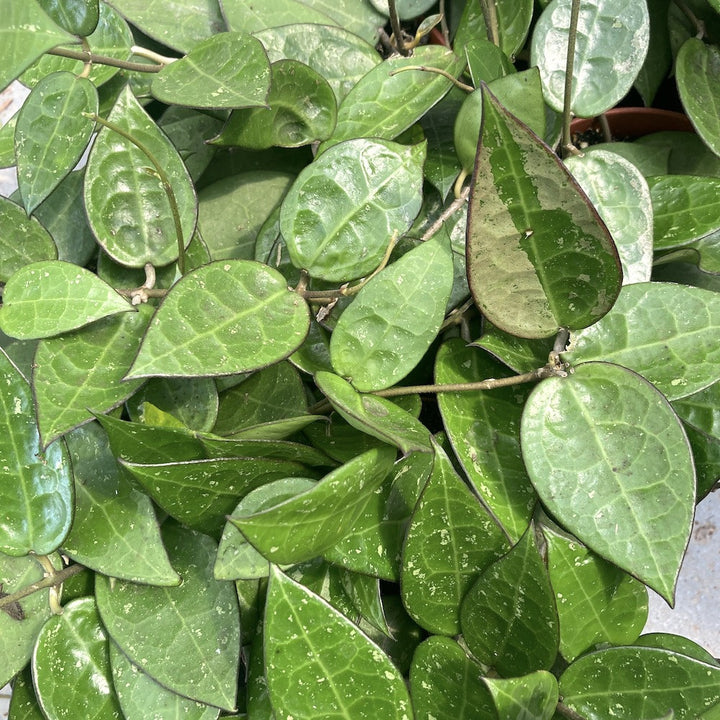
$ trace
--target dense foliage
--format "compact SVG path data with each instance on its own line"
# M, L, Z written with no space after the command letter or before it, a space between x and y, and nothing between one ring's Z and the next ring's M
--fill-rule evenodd
M720 2L716 0L396 0L60 0L2 0L0 88L17 79L32 89L17 117L0 130L0 165L18 165L19 193L0 202L0 409L0 686L14 678L10 718L186 718L435 720L720 718L720 662L684 637L640 634L647 616L647 585L672 602L696 507L720 476ZM578 153L569 119L602 115L632 91L647 104L673 82L695 132L657 133L631 143L619 137Z

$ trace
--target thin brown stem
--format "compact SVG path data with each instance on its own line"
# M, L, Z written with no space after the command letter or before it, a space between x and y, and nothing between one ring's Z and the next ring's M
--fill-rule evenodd
M121 60L112 57L101 55L97 55L91 52L83 51L76 51L61 47L57 47L47 51L47 54L78 60L87 63L99 64L106 65L132 71L150 73L158 73L165 65L147 64Z
M570 127L572 118L571 107L575 53L576 42L580 8L580 0L572 0L566 64L563 109L563 138L562 145L566 153L570 153L569 147L572 147L572 143Z
M82 564L73 564L46 577L41 580L24 587L17 591L0 598L0 608L13 604L24 598L41 590L57 586L63 583L64 581L86 569Z
M706 31L705 23L697 17L690 7L682 0L674 0L674 4L680 9L695 27L696 33L696 38L701 40L705 37Z
M558 701L556 708L557 713L561 715L569 720L587 720L584 716L579 714L563 703Z
M462 82L446 71L440 68L422 65L413 65L411 66L406 66L390 72L389 75L393 76L402 72L414 70L418 71L431 72L441 75L452 82L457 87L469 93L473 92L475 88Z
M495 4L495 0L481 0L482 10L486 25L487 30L488 40L498 47L500 45L499 28L497 14L497 10Z
M425 232L421 238L421 241L425 242L434 236L440 229L445 222L466 203L470 192L470 187L468 186L463 189L458 197L445 209Z
M400 54L407 57L409 55L409 51L405 46L403 36L403 32L401 27L396 5L396 0L388 0L388 5L391 25L394 37L395 46Z

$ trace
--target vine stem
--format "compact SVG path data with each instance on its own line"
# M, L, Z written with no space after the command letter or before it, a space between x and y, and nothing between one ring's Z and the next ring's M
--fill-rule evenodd
M137 147L150 160L167 196L171 209L176 233L178 248L178 270L182 276L185 271L185 249L184 236L176 197L168 176L161 165L147 146L135 138L122 128L94 113L83 113L84 116L91 119L123 137Z
M495 0L481 0L482 10L486 25L488 36L488 40L498 47L500 46L499 29Z
M440 229L447 219L448 219L464 205L469 197L470 187L466 186L457 197L438 217L429 227L425 232L421 238L422 243L433 237Z
M579 714L563 703L562 702L558 702L556 707L557 713L561 715L569 720L586 720L585 716Z
M47 51L47 54L78 60L87 63L106 65L132 71L150 73L155 73L159 72L165 65L157 64L146 64L122 60L107 56L95 54L89 51L77 51L61 47L57 47Z
M451 81L455 86L464 91L469 93L473 92L475 88L462 82L446 71L440 68L422 65L412 65L399 68L390 72L388 76L393 76L399 74L399 73L413 70L427 72L431 72L442 76Z
M565 77L563 108L563 136L562 145L566 154L571 153L574 147L572 143L570 127L572 118L571 109L575 52L580 9L580 0L572 0L571 12L569 30Z
M86 569L84 565L78 564L74 564L48 575L41 580L24 587L17 591L0 598L0 608L10 605L34 593L44 589L58 586L71 577Z
M395 45L399 53L404 56L409 56L409 51L405 46L401 27L396 5L396 0L388 0L388 4L390 21L394 37Z

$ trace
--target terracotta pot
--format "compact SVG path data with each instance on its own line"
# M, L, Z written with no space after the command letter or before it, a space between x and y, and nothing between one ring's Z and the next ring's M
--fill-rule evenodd
M660 131L678 131L695 132L687 116L682 113L654 108L645 108L621 107L612 109L605 113L613 138L621 140L626 139L632 139ZM571 130L572 134L583 133L593 130L601 133L602 129L598 118L577 118L571 122Z

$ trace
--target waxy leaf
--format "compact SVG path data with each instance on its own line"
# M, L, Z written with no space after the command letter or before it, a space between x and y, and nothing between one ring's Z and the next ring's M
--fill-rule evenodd
M140 305L138 313L123 313L105 318L89 326L55 338L41 340L36 351L33 374L33 390L43 447L64 433L92 419L94 413L104 413L121 404L142 384L142 380L121 382L129 367L136 352L152 311L148 305Z
M693 720L720 702L720 667L677 652L656 648L634 647L617 647L590 653L575 661L560 677L560 690L564 703L585 718L617 718L624 720L666 717L671 709L676 720Z
M482 573L464 598L461 608L461 625L464 638L469 648L477 659L496 668L500 675L516 676L551 667L556 657L558 644L558 623L554 600L547 572L537 548L534 526L532 524L517 544L504 556L491 565Z
M170 588L161 588L121 581L113 581L99 574L96 581L96 597L103 623L111 637L131 662L169 690L194 700L232 711L235 705L240 645L239 615L234 586L230 583L214 580L212 566L217 549L214 541L203 535L166 522L163 528L163 536L171 562L182 579L182 585Z
M271 570L264 624L264 643L265 671L270 699L277 717L315 718L324 717L343 717L355 720L405 720L412 713L409 696L402 677L387 655L352 623L313 592L284 575L273 566Z
M484 90L482 138L471 192L467 234L467 266L469 285L478 306L492 323L512 334L530 338L551 336L560 327L580 328L594 323L609 310L620 288L622 276L618 256L611 237L594 209L553 152L503 108L488 90Z
M635 641L645 625L648 613L647 591L643 585L613 565L599 557L575 539L552 527L542 527L547 545L548 571L555 596L560 628L560 652L570 662L597 643L609 643L617 645L631 644Z
M302 0L273 0L273 2L257 4L251 0L223 0L222 5L224 14L231 29L246 32L256 32L267 28L284 27L295 23L328 25L333 24L332 18L319 9L314 9L311 4Z
M489 689L499 718L528 717L538 720L549 720L554 717L559 697L557 680L554 675L544 670L540 670L522 677L504 679L485 677L483 681Z
M300 295L288 289L285 280L276 270L252 261L229 260L210 263L186 275L174 285L153 318L128 378L152 376L198 376L229 375L257 369L282 360L302 344L310 325L308 306Z
M153 96L165 103L204 108L233 108L263 106L270 86L270 66L263 47L258 40L246 34L229 32L217 34L197 44L185 57L166 65L153 79L151 87Z
M62 546L63 553L86 566L105 575L153 585L178 585L180 578L170 565L161 538L154 510L149 498L131 486L122 474L109 447L106 434L98 424L92 423L77 429L68 435L67 442L73 469L75 488L75 512L72 527Z
M506 536L479 501L455 472L447 456L438 445L434 445L435 459L432 473L419 499L409 523L403 548L401 571L401 591L404 606L415 621L431 633L453 636L460 634L460 606L464 596L479 574L507 550Z
M77 717L78 708L82 706L84 714L97 720L122 720L122 715L112 684L107 635L99 616L94 599L89 596L74 601L65 606L62 615L54 615L42 628L34 651L32 663L33 683L41 706L46 716L52 720L70 720Z
M646 2L628 3L623 0L585 0L579 15L573 72L573 91L570 103L570 110L577 116L591 117L601 114L616 104L629 90L644 62L649 42L649 17ZM546 102L558 112L563 111L567 53L572 0L553 0L542 13L534 28L531 47L531 66L537 65L540 69Z
M8 718L12 718L12 720L47 720L38 703L33 687L31 670L29 666L14 678L12 685L12 694L10 698Z
M720 155L720 47L706 43L697 38L690 38L682 46L676 57L675 68L678 89L683 106L698 134L716 155Z
M376 450L369 450L328 474L312 488L291 499L263 511L243 516L233 515L230 519L256 548L271 562L286 563L295 563L314 558L348 534L375 492L392 468L396 452L394 448L384 447Z
M294 265L307 270L312 277L333 281L345 281L368 274L380 264L394 233L401 235L408 230L420 209L422 197L422 166L425 155L425 144L408 147L391 142L363 138L344 142L326 151L302 171L286 196L281 208L280 227Z
M720 378L720 297L712 291L668 283L641 283L624 287L610 313L595 325L573 334L568 352L562 354L563 360L573 363L601 360L618 364L634 370L652 383L670 400L682 398L708 387Z
M362 392L384 389L395 384L411 371L422 358L435 338L444 318L446 305L453 285L453 264L450 246L440 240L433 239L416 247L369 281L360 291L349 307L343 312L333 332L330 343L330 355L335 371L349 380L356 389Z
M410 691L417 720L487 720L496 718L492 698L488 689L479 679L482 673L482 667L470 658L454 639L433 635L426 639L414 652L410 674Z
M98 104L97 91L90 80L64 71L46 76L33 89L20 110L16 127L15 142L19 187L26 212L30 215L74 167L85 150L94 128L94 123L82 114L97 112Z
M40 4L48 15L60 26L71 34L86 37L94 31L98 23L99 17L99 0L40 0Z
M410 414L387 399L371 395L360 394L345 380L334 374L321 371L315 375L316 383L338 413L352 426L387 443L395 445L406 454L414 451L430 452L429 432L423 424Z
M522 410L528 391L515 387L475 392L447 392L438 394L438 402L446 432L454 450L475 492L513 540L517 540L527 529L537 500L520 455L519 429ZM481 350L466 346L461 339L451 339L440 347L436 356L435 381L440 384L477 382L491 378L502 378L511 374Z
M107 127L101 129L91 151L86 171L84 196L89 222L100 245L115 261L130 267L142 267L147 263L159 266L167 264L178 258L178 239L170 199L147 152L151 154L167 175L178 210L184 245L188 246L194 231L197 217L196 198L190 177L176 149L143 109L128 86L121 93L107 120L143 145L144 151L128 139Z
M652 587L672 605L676 580L692 527L695 492L695 474L689 444L681 424L667 400L650 383L626 368L598 362L579 364L569 376L545 379L533 390L524 408L521 431L523 458L539 496L552 515L591 549Z
M7 335L21 339L34 339L54 336L79 328L107 316L135 310L129 302L93 273L72 263L51 260L25 265L10 277L4 289L2 306L0 310L0 326Z
M38 555L48 554L56 549L66 537L72 521L74 499L70 464L64 444L60 442L50 445L43 453L38 432L30 387L27 381L13 364L4 351L0 349L0 417L5 430L0 437L0 521L0 551L10 556L21 556L33 552Z

